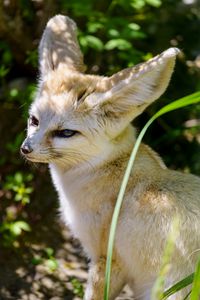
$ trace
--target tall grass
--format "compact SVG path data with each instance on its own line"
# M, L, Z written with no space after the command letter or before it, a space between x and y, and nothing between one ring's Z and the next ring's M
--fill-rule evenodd
M111 224L108 243L107 253L107 257L105 277L104 300L108 300L109 298L110 281L111 273L112 260L113 250L116 228L120 210L123 200L129 178L136 156L138 150L141 142L147 130L152 123L159 117L164 114L177 109L200 102L200 92L197 92L182 98L171 103L167 105L161 109L154 115L151 118L146 124L140 133L133 148L122 182L114 210L112 219ZM194 276L192 274L189 278L189 283L190 285L194 277L193 288L191 294L192 300L199 300L198 296L199 292L198 289L200 280L200 268L198 266ZM183 281L181 284L181 289L188 285L188 281ZM177 291L172 286L170 295ZM168 296L167 292L162 295L166 299Z
M170 258L173 253L175 242L179 234L180 225L178 216L174 216L174 218L171 225L171 229L168 237L163 256L162 261L162 263L159 275L154 285L152 290L151 299L154 300L163 299L164 297L164 292L165 278L170 269L171 265L170 262Z

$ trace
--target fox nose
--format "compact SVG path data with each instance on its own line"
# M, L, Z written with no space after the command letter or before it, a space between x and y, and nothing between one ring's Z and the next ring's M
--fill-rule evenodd
M32 152L33 150L29 144L28 143L24 143L21 147L21 152L26 155Z

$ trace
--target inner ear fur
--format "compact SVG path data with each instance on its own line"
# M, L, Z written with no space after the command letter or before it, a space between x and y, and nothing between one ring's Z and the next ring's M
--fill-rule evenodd
M121 71L108 78L104 78L102 82L104 86L105 92L93 94L88 100L88 104L91 106L98 106L111 116L112 113L116 115L125 114L130 116L130 119L132 119L142 112L150 104L161 96L166 89L168 85L174 68L176 56L180 51L176 48L170 48L157 56L144 63L138 65Z

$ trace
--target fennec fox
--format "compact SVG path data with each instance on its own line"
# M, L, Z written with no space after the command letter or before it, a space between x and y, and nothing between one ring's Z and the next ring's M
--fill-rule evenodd
M81 242L91 261L88 283L85 294L85 300L102 300L103 296L105 265L108 236L113 211L123 175L136 137L131 121L163 93L169 82L179 49L171 48L145 63L121 71L111 77L107 77L84 74L85 67L76 36L76 24L69 18L58 14L48 22L39 46L40 62L40 78L37 95L30 109L30 117L28 123L28 133L20 151L29 160L35 162L48 163L53 181L59 195L61 213L72 232ZM178 215L180 224L180 233L176 241L174 253L171 259L171 268L166 280L166 288L193 271L200 247L200 178L169 170L158 155L146 145L142 144L137 155L136 161L130 177L119 219L115 241L110 294L110 299L114 299L126 283L133 289L135 299L150 299L151 290L160 269L163 252L174 214ZM182 299L188 291L182 291L172 299Z

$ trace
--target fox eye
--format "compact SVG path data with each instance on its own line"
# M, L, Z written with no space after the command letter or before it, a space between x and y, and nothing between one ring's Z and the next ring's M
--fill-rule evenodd
M39 121L35 116L31 115L29 118L29 125L31 126L38 127L39 123Z
M78 133L78 131L67 129L63 129L65 130L58 130L54 131L54 134L52 134L56 137L61 138L67 138L71 137L77 133Z

